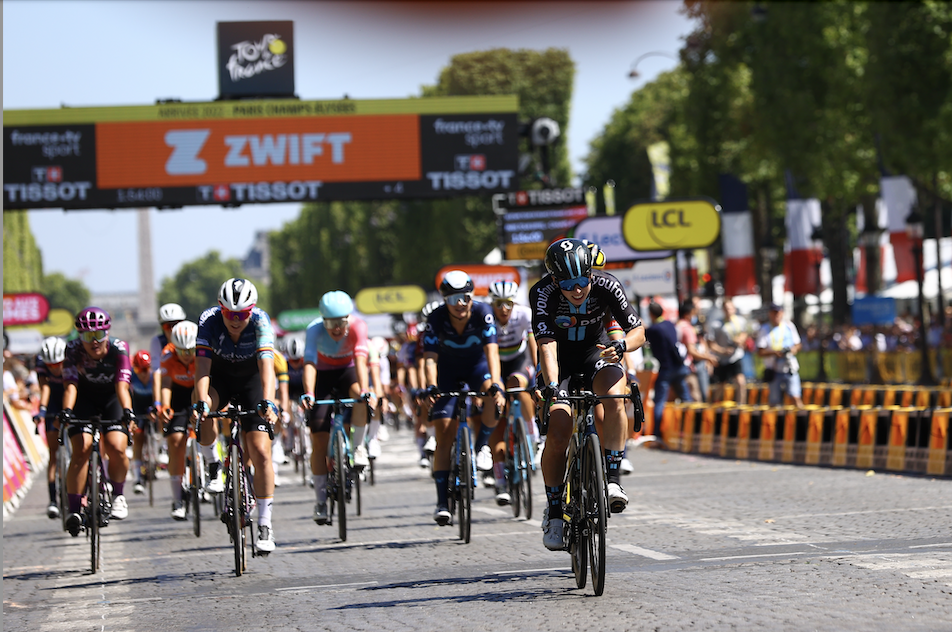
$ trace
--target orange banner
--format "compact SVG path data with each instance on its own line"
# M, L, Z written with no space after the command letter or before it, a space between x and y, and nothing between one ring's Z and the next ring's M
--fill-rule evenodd
M304 180L338 182L419 180L421 175L419 120L418 115L381 115L377 116L98 123L96 127L98 188L159 187L190 186L229 183Z

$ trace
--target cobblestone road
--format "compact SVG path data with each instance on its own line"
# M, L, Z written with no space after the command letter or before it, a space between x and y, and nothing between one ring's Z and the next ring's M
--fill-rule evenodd
M84 538L71 538L45 517L46 489L36 484L3 532L3 625L8 630L52 631L123 630L529 630L554 628L612 630L952 630L952 481L723 460L639 449L630 454L637 471L623 480L632 502L626 512L610 519L607 587L602 597L575 588L567 554L549 552L542 547L539 522L513 519L508 509L495 506L489 489L477 489L471 544L459 542L455 528L439 528L430 520L436 494L427 472L420 468L408 432L394 433L378 463L377 486L364 486L364 515L350 518L347 543L338 541L336 527L317 527L312 521L313 493L285 466L274 513L278 550L268 558L249 559L248 573L237 579L231 569L231 548L223 525L206 509L202 538L192 536L190 523L174 523L168 516L168 481L160 480L154 509L143 497L130 497L130 518L103 531L104 568L97 576L88 573L89 548ZM534 479L536 517L542 513L541 475Z

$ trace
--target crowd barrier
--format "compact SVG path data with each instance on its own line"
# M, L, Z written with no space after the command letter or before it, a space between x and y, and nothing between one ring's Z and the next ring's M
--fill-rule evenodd
M32 416L29 412L10 406L5 396L3 402L3 514L5 520L14 513L21 500L29 490L38 474L45 481L44 472L50 456L45 440L45 434L36 434Z
M697 404L667 403L662 417L660 435L670 450L746 460L916 473L944 477L952 476L952 447L948 430L951 409L948 405L932 407L888 405L884 406L863 405L841 406L812 405L799 409L793 406L735 405L731 401L715 404ZM647 426L645 434L658 434L646 410Z
M918 382L921 376L922 366L922 357L920 351L902 351L882 352L865 350L863 351L825 351L822 355L823 365L826 377L829 381L853 384L872 382L886 384L909 384ZM939 377L944 385L952 385L952 349L944 348L927 350L933 376ZM800 367L800 377L805 380L816 380L819 376L821 353L817 350L798 352L797 357ZM754 373L758 376L762 375L763 367L761 357L754 355Z

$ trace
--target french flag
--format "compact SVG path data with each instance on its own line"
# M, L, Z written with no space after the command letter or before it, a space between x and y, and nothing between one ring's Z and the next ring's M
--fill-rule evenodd
M906 219L911 212L917 201L916 191L910 179L905 176L891 176L882 178L880 182L882 199L886 207L887 219L887 227L896 267L896 284L916 279L916 269L915 260L912 250L912 245L906 232Z
M822 252L811 239L814 227L821 223L821 209L819 199L787 199L786 204L787 213L785 219L787 234L784 271L786 280L785 288L795 296L817 293L816 262L822 259Z
M757 290L757 284L754 255L752 217L749 207L747 187L741 180L730 174L720 174L719 181L721 195L722 219L721 235L725 266L724 290L727 296L754 294Z
M858 254L854 259L856 271L854 283L856 292L868 293L866 257L867 253L866 248L861 244L856 250ZM882 230L887 224L886 206L880 197L876 201L876 210L877 224L875 228ZM882 273L886 259L886 247L888 243L888 235L884 232L879 235L880 263L880 273ZM865 228L865 215L863 207L858 206L856 220L858 233L862 234Z

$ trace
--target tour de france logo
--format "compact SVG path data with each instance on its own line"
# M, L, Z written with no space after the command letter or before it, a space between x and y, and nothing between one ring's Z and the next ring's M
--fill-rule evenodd
M231 46L233 52L226 66L232 81L237 82L243 79L254 77L265 72L277 69L285 65L289 59L287 44L279 34L264 34L260 41L243 41Z
M575 326L577 322L576 317L566 315L556 316L555 323L559 328L570 328Z

